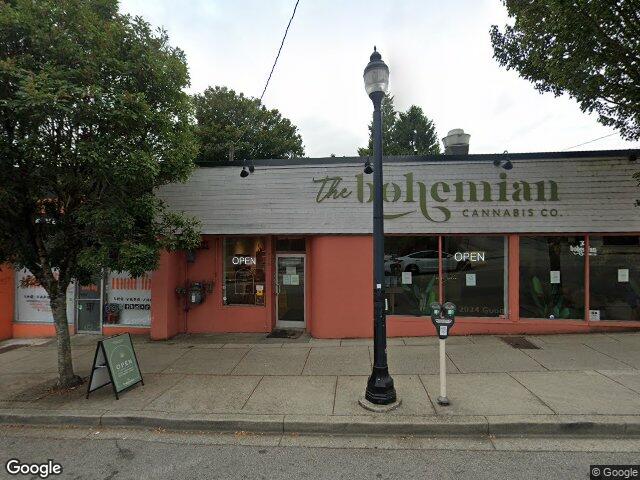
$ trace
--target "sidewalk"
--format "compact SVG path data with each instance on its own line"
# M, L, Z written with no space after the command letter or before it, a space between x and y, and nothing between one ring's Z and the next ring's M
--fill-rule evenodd
M145 384L123 393L118 401L108 386L85 398L86 384L71 392L52 394L47 389L56 379L55 342L3 350L7 342L0 342L0 423L58 423L104 425L125 425L200 430L386 434L547 434L564 433L640 435L640 333L572 335L530 336L525 337L540 349L516 349L495 336L450 337L447 341L449 407L441 407L435 402L439 387L437 338L431 337L388 339L389 367L403 405L391 412L377 415L362 409L357 402L365 388L372 362L372 340L267 339L260 334L186 335L164 342L152 342L147 338L133 337ZM75 369L81 376L89 375L97 336L75 335L72 342Z

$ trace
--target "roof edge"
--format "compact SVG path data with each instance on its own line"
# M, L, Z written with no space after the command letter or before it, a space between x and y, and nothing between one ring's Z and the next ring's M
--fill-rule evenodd
M525 160L560 159L620 158L627 157L637 159L640 154L640 149L620 149L618 150L601 150L562 152L531 152L509 153L450 155L417 155L385 156L384 161L388 163L413 162L421 162L478 161L490 161L496 159ZM367 157L354 156L350 157L320 157L316 158L302 157L287 159L257 159L252 161L216 162L196 162L197 166L201 168L236 167L241 167L252 163L257 166L289 166L312 165L328 165L352 163L363 163Z

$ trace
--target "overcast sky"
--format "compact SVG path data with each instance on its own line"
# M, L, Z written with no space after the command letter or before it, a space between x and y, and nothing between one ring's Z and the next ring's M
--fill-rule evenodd
M471 135L470 153L559 151L615 132L597 123L595 117L582 113L574 100L536 92L530 83L500 67L492 57L488 28L493 24L503 25L507 20L505 9L498 0L342 0L301 0L264 100L267 107L278 109L299 128L308 157L355 155L358 147L366 145L372 106L364 90L362 73L375 44L390 68L390 86L397 110L406 110L410 104L418 104L435 123L440 139L452 128L462 128ZM165 27L172 43L185 51L191 74L191 92L200 92L208 86L222 85L255 97L260 96L296 0L122 0L122 11L142 16L153 25ZM594 149L640 148L640 142L625 142L617 134L573 150Z

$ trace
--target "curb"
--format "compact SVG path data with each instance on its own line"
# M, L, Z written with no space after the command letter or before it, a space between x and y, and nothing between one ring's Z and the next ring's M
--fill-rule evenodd
M640 416L569 415L442 416L416 417L412 416L373 415L351 416L206 414L172 414L160 412L122 412L104 411L100 412L54 411L44 412L20 409L0 409L0 424L10 425L107 427L156 428L178 431L244 432L283 434L338 435L437 436L518 436L522 435L541 436L640 436Z

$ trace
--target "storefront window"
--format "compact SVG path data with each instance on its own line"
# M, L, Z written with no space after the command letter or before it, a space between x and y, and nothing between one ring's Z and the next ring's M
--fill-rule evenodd
M264 237L227 237L224 241L224 285L223 300L225 304L234 305L265 305L265 261L266 257Z
M601 237L591 236L590 241L590 310L589 315L591 320L640 320L640 236L607 236Z
M557 236L551 237L541 236L531 237L521 236L520 241L520 316L524 318L573 319L584 319L584 237L566 236Z
M151 322L151 272L136 278L130 276L128 272L119 272L111 271L108 276L105 283L106 291L106 303L104 307L103 324L108 325L114 324L121 325L150 326Z
M506 237L476 236L453 236L443 238L443 251L442 256L444 281L444 300L453 302L457 307L458 316L483 317L497 317L504 314L506 301L505 274L508 270L506 263L508 257L506 253Z
M388 314L394 315L431 315L430 304L438 299L438 237L420 237L412 236L406 237L390 236L385 238L385 286L388 304Z

